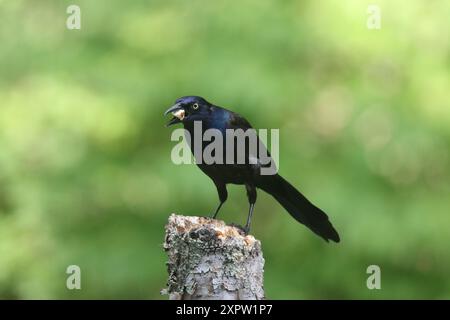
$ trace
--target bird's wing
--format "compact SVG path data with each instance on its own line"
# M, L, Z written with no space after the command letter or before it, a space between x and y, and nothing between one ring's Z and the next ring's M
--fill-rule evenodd
M229 127L233 129L237 129L239 128L244 130L244 131L248 129L253 129L253 128L249 122L244 118L238 114L234 112L230 112L229 125Z
M263 167L270 166L270 163L266 163L269 158L271 162L271 156L266 147L261 141L259 137L256 134L256 140L258 143L257 152L252 151L252 147L251 149L246 142L245 154L246 160L252 159L258 163L258 165ZM249 129L255 129L251 125L245 118L234 112L230 112L229 122L227 128L236 130L237 129L242 129L245 133ZM268 157L261 162L261 156ZM235 146L236 149L236 143Z

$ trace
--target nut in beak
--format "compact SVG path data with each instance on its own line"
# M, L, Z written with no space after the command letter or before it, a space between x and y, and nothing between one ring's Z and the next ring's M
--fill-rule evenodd
M173 116L174 116L180 120L182 121L184 119L185 115L185 110L181 109L174 111L173 113L172 111Z

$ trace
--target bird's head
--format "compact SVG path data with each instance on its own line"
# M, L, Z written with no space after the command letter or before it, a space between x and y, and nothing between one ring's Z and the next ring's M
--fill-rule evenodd
M174 105L167 110L164 115L171 114L173 115L173 118L168 122L166 126L169 126L174 124L181 123L191 122L197 120L202 120L208 115L210 110L211 104L201 97L197 96L186 96L180 98L176 100Z

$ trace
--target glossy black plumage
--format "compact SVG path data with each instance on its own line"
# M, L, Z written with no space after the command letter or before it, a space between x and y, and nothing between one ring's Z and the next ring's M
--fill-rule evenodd
M245 150L245 160L256 159L257 163L230 164L226 163L226 137L225 130L230 129L241 129L245 131L252 128L249 122L238 114L221 107L216 106L197 96L187 96L177 100L174 106L167 110L166 114L171 113L176 115L167 125L183 123L185 129L194 137L194 121L202 124L202 134L208 129L217 129L222 133L223 139L224 151L222 164L197 163L199 168L213 180L218 192L220 203L213 215L214 219L228 196L226 187L228 183L245 185L250 205L245 231L249 232L252 215L257 196L256 190L259 188L270 194L298 221L306 226L315 233L327 241L332 240L336 242L340 241L339 235L330 222L327 215L313 204L288 182L278 174L270 175L262 175L260 170L269 164L261 162L260 153L252 154L247 146ZM203 150L209 145L210 141L202 141L202 146L197 148ZM196 139L192 139L191 150L195 150ZM261 143L259 147L267 151ZM237 151L235 146L235 157Z

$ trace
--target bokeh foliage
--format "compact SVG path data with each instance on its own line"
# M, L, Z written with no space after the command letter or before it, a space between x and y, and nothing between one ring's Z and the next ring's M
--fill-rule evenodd
M280 172L328 213L343 238L340 245L328 245L298 224L271 198L259 191L252 233L262 241L266 261L265 286L269 298L450 298L450 197L450 103L449 1L376 1L382 9L382 30L368 30L366 26L368 0L318 1L214 1L24 0L2 1L0 10L0 298L157 298L166 281L165 256L162 250L165 223L171 211L189 215L208 215L218 202L215 187L195 166L175 166L170 160L170 128L164 128L163 111L179 96L194 94L243 114L256 128L280 128ZM231 186L229 199L219 216L228 222L245 223L247 200L242 186ZM65 270L70 263L82 267L82 290L67 291ZM382 271L382 289L371 291L366 288L366 266L378 264ZM67 5L79 4L82 14L82 30L66 30Z

